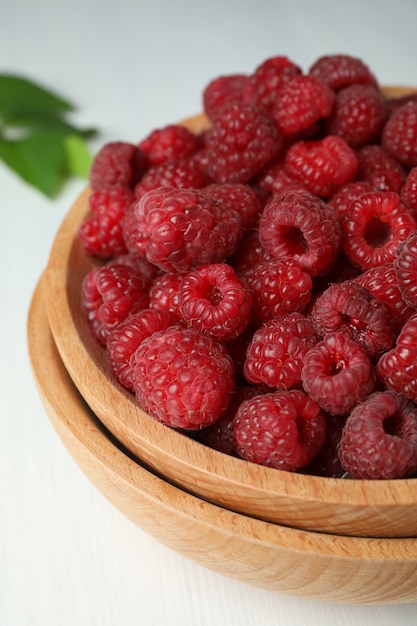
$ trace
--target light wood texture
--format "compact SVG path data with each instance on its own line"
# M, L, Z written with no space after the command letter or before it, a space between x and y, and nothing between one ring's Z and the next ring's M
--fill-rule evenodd
M104 351L92 338L80 305L81 282L96 261L85 254L77 238L78 227L87 214L89 189L86 189L68 213L59 230L52 247L45 275L45 301L50 327L63 362L79 391L93 411L118 440L145 464L175 484L216 504L262 519L294 527L333 533L371 537L417 537L417 479L381 482L328 479L280 471L248 463L207 448L180 433L167 428L151 418L138 407L132 395L120 387L110 374ZM186 123L191 128L204 128L206 121L202 115ZM391 95L400 95L405 91L400 88L392 88L386 91Z
M208 568L251 585L296 596L347 603L370 604L411 602L417 600L417 539L372 539L336 536L298 530L268 523L226 510L191 495L156 476L124 452L105 431L74 386L56 350L45 309L44 286L41 281L33 296L28 321L28 341L30 358L38 390L50 419L63 443L83 472L109 501L136 524L165 545Z

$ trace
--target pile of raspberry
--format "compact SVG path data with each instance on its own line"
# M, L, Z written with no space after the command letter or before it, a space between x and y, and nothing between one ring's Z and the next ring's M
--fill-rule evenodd
M179 123L157 129L137 143L117 141L106 144L95 157L90 174L90 212L78 232L84 251L98 259L82 284L82 306L93 335L105 352L115 381L130 392L139 406L155 419L224 453L273 468L321 476L366 479L396 479L417 475L417 94L386 99L374 74L360 58L336 53L318 58L306 72L284 55L266 59L252 73L219 76L208 83L201 94L206 123L198 135Z

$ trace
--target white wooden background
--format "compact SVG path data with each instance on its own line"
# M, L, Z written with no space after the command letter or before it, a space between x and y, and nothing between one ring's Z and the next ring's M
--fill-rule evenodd
M68 455L52 429L39 400L31 374L26 347L26 317L32 291L44 267L54 234L67 209L83 187L82 181L71 182L53 203L23 184L0 163L0 624L6 626L166 626L252 625L367 626L411 626L417 619L417 605L371 606L334 605L265 592L231 581L192 563L164 547L131 524L93 488ZM415 0L351 0L345 3L332 0L212 0L201 3L196 0L102 0L0 0L0 72L17 72L41 81L75 101L81 109L74 119L84 125L97 125L103 132L95 147L110 139L139 140L152 129L200 111L201 91L210 79L224 73L249 72L270 55L285 54L306 69L319 55L343 51L364 58L384 84L417 84L417 5Z

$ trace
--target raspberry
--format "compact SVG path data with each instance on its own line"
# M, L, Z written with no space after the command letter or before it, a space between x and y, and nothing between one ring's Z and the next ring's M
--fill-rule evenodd
M258 182L262 189L276 195L280 195L287 192L287 191L305 189L303 183L292 177L291 177L286 168L286 165L284 161L279 161L279 162L268 167L262 172L258 178Z
M214 183L204 187L203 192L210 197L222 202L241 215L243 229L249 229L254 227L257 222L262 209L261 204L255 192L247 184L232 183L218 184Z
M186 324L204 334L208 334L215 339L222 341L233 339L242 333L248 325L251 317L252 299L251 292L240 281L231 266L225 263L203 265L186 275L180 282L178 296L180 313Z
M402 294L404 301L411 307L417 307L417 231L413 231L406 239L399 244L394 262L394 266L399 288Z
M133 391L134 387L133 380L134 370L131 365L130 360L132 356L143 340L155 332L165 329L170 325L171 317L167 312L157 311L149 309L144 309L136 313L130 315L114 330L109 334L106 344L106 356L109 363L111 372L121 385L129 390Z
M413 92L413 93L406 94L402 96L392 97L387 98L385 102L388 118L399 108L405 104L412 102L417 102L417 93Z
M314 276L324 274L329 270L337 256L340 248L340 227L337 216L320 198L306 191L294 190L272 199L265 207L259 225L259 236L260 242L271 256L283 259L290 258L298 262L303 270Z
M149 296L150 300L149 304L150 308L155 310L169 313L173 322L183 320L179 308L179 287L183 274L174 272L166 272L155 278L149 292Z
M208 182L208 178L196 160L188 158L175 161L162 163L154 166L147 171L139 183L135 186L134 193L136 198L140 199L146 192L162 186L169 186L177 188L183 188L196 189L204 187Z
M114 265L94 268L85 277L82 284L81 303L93 336L100 344L105 345L109 334L116 328L130 315L148 306L149 298L143 279L130 268L122 265Z
M128 252L128 253L117 256L107 262L107 266L109 267L115 264L128 266L130 268L141 277L144 282L146 289L150 288L156 278L160 273L159 269L148 261L145 256L140 255Z
M417 166L409 171L406 179L400 193L401 200L407 207L411 212L416 219L417 215Z
M325 433L325 420L318 405L301 391L295 390L284 391L280 390L275 392L256 396L243 402L238 410L234 419L233 424L238 453L245 459L252 462L282 470L295 471L308 464L320 449L324 441Z
M336 332L344 335L355 341L366 353L371 358L378 356L382 352L391 348L394 341L394 334L391 327L389 317L389 311L386 305L373 296L366 288L353 281L331 284L318 298L315 302L311 312L311 319L318 334L323 337L330 333Z
M333 91L319 79L311 76L299 75L292 78L286 82L279 91L276 97L272 113L278 129L285 137L289 137L307 129L311 127L317 122L327 117L331 114L335 96Z
M244 74L232 74L230 75L220 76L210 81L204 89L202 94L203 104L203 109L210 120L214 120L219 111L225 106L231 103L242 101L242 95L243 89L248 80L248 76Z
M362 193L368 192L373 190L371 185L368 181L357 180L359 181L350 182L342 185L328 201L328 205L333 208L341 219L347 211L352 201L357 199Z
M140 200L134 200L125 214L121 223L124 242L128 251L132 255L141 256L146 258L146 245L149 238L149 235L144 217L140 213L139 208Z
M285 56L276 56L267 59L260 64L248 78L243 87L243 102L261 108L271 115L277 95L282 87L289 79L302 73L302 71L298 66Z
M382 134L381 142L383 147L396 159L402 164L409 168L417 166L417 102L410 102L398 108L391 116L385 125Z
M301 268L300 264L295 259L285 259L273 258L255 268L253 274L247 279L253 294L253 307L254 317L258 323L265 322L277 316L296 311L300 312L304 310L311 297L312 281L311 276Z
M390 350L381 355L376 366L376 370L378 375L386 387L395 391L414 402L417 402L417 348L416 344L417 328L417 314L414 313L403 326L397 338L395 346Z
M239 457L237 449L233 426L233 421L236 413L241 403L246 400L258 394L257 390L253 387L246 386L236 389L233 399L229 408L222 416L211 425L201 430L199 436L199 441L205 445L213 449L232 456Z
M285 156L285 164L288 175L299 182L312 193L324 198L330 198L340 186L353 180L356 174L358 166L358 161L355 153L342 138L334 135L328 135L321 140L305 141L298 141L291 145Z
M156 332L142 342L132 358L134 373L135 396L142 408L155 419L174 428L189 430L197 430L213 423L223 415L230 405L235 384L233 362L221 344L191 328L185 329L179 326L171 326L164 330Z
M341 222L343 231L342 244L343 250L348 259L355 265L363 270L373 267L388 264L394 261L398 246L416 227L416 222L410 212L400 200L400 196L394 192L386 191L373 191L362 195L351 203Z
M272 388L279 389L288 389L300 383L301 379L301 372L305 356L309 349L319 341L311 320L300 313L294 312L273 319L266 323L255 332L247 351L247 356L244 365L244 375L250 383L263 383Z
M129 188L118 186L113 186L94 191L89 195L89 208L93 214L82 222L78 232L81 243L88 254L107 259L125 253L126 247L123 235L122 220L127 209L135 199L133 193Z
M406 169L380 145L367 145L360 148L356 153L358 160L358 164L357 179L369 183L374 190L385 191L391 191L399 193L406 179Z
M369 85L355 84L342 89L337 93L332 113L325 123L326 133L332 135L337 135L343 138L349 146L356 148L378 141L386 119L385 104L380 91Z
M358 402L362 400L373 390L375 383L375 372L367 353L352 339L339 331L326 334L323 340L319 342L309 350L305 356L301 376L303 386L308 395L325 410L332 414L345 415L349 413Z
M183 126L176 124L171 124L162 128L153 130L150 134L140 141L138 145L139 149L145 154L149 166L152 167L161 164L165 162L187 158L196 152L200 146L200 142L198 136Z
M207 173L217 183L245 183L254 177L272 160L282 153L283 141L271 117L255 107L233 103L225 107L217 114L212 131L207 140Z
M105 144L94 157L92 165L90 169L89 180L91 188L95 190L105 187L116 185L124 186L133 189L136 183L141 179L147 168L146 157L138 147L128 142L117 141Z
M344 54L333 54L319 57L310 68L309 75L313 76L320 79L331 88L336 91L353 84L363 84L372 86L378 89L378 83L376 78L369 68L362 59Z
M396 272L393 264L388 264L371 268L354 278L355 282L368 289L372 296L385 303L388 308L390 321L394 331L397 333L413 312L413 308L407 305L402 296Z
M222 262L236 249L242 234L241 218L239 214L222 203L211 198L197 190L177 189L169 187L162 187L148 192L139 201L135 210L135 216L140 224L145 224L147 233L146 252L147 259L164 271L175 272L186 272L202 264Z
M362 403L357 406L348 417L345 424L339 448L339 456L342 464L346 471L355 478L368 479L395 479L407 477L417 469L417 409L413 404L394 392L389 391L374 393Z

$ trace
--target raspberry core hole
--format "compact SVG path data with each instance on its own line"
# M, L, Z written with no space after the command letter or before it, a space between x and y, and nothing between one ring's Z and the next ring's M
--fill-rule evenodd
M287 246L288 251L294 254L300 255L304 254L308 252L309 248L308 244L301 230L294 226L289 226L284 230L282 234Z
M376 216L373 216L368 222L365 229L364 238L367 243L371 246L375 248L383 247L390 238L391 236L391 229L388 223L381 220Z
M219 305L223 298L220 290L216 284L211 284L207 286L204 296L213 306L215 306Z

